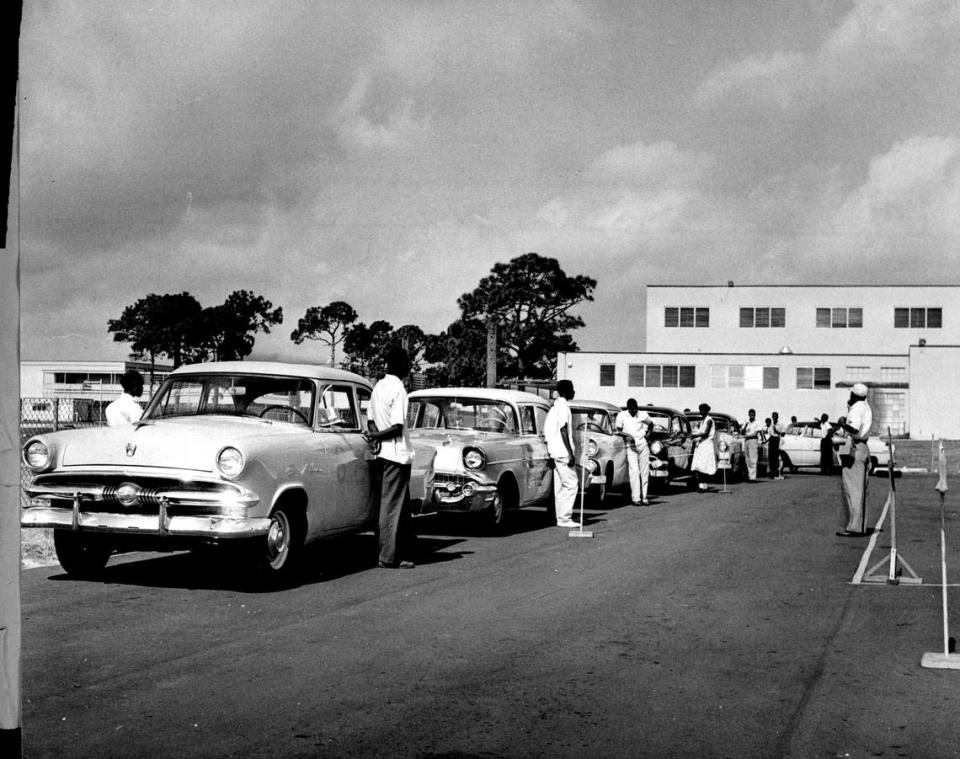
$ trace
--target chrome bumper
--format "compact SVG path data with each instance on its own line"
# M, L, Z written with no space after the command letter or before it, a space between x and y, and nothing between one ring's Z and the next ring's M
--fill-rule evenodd
M444 483L436 483L434 489L434 502L438 511L482 511L492 504L498 487L492 484L488 485L468 481L462 484Z
M185 536L229 539L261 536L267 533L271 522L270 518L255 518L214 515L194 516L169 516L163 506L157 516L103 512L82 512L76 505L73 509L39 506L31 506L24 509L21 515L21 527L58 528L83 531L159 536Z

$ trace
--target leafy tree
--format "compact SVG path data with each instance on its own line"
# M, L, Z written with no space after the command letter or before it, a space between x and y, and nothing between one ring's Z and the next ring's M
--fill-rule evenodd
M294 343L299 344L308 339L318 341L330 347L330 365L334 367L336 360L336 346L344 342L349 326L355 322L358 316L354 308L344 301L335 301L323 307L313 306L307 309L303 318L298 321L298 327L289 335Z
M362 322L358 322L350 327L345 334L344 343L344 351L348 359L348 368L356 373L369 377L378 377L382 375L384 367L383 358L385 354L385 350L393 333L393 327L388 321L378 320L371 323L369 327Z
M458 298L463 322L495 320L498 333L498 375L548 379L554 374L557 351L577 350L576 344L568 332L585 325L582 318L569 312L579 303L592 300L596 281L586 276L567 276L556 259L544 257L536 253L527 253L505 263L498 263L473 291ZM465 332L462 336L474 338L473 334Z
M432 386L446 385L453 386L483 386L486 380L486 328L482 321L461 319L448 326L446 330L438 335L429 337L424 355L425 360L433 364L426 372L428 384Z
M270 327L283 323L283 315L281 306L273 309L270 301L247 290L237 290L230 294L224 303L204 310L202 320L206 346L214 360L241 360L251 353L257 332L270 333Z
M176 368L186 361L191 361L203 355L203 338L199 331L202 309L198 301L186 291L178 294L149 294L124 309L119 319L108 319L108 332L114 333L113 341L129 343L135 358L149 357L152 375L157 357L166 356Z
M427 346L429 336L417 325L408 324L400 327L393 332L389 339L389 343L400 345L407 353L410 358L412 371L419 371Z

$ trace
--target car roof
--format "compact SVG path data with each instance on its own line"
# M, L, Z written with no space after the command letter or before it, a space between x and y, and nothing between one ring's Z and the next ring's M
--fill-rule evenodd
M652 411L667 414L685 416L684 413L671 407L662 406L658 406L652 404L638 405L639 410Z
M371 387L371 383L361 376L351 372L322 365L281 362L249 361L222 361L185 365L174 370L170 376L217 373L232 373L291 376L302 377L323 381L349 381Z
M414 400L419 398L436 396L465 397L495 400L513 403L537 403L541 405L551 405L548 400L536 394L520 391L496 388L449 387L431 388L414 391L409 394L409 400Z
M736 417L728 413L710 410L708 413L711 417L729 419L727 420L736 421ZM701 418L702 416L699 411L693 411L685 413L687 416L693 418Z
M575 400L569 403L571 409L578 409L576 408L603 410L614 412L618 412L622 409L615 404L603 401L585 400Z

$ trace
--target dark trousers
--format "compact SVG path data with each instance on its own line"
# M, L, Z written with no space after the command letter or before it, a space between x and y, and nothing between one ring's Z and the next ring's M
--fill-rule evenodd
M832 474L834 469L833 458L833 446L831 437L827 436L822 439L820 445L820 469L822 474Z
M412 466L408 464L401 464L379 457L376 461L380 477L379 555L379 562L393 566L402 560L411 559L414 539L409 494L409 484Z
M779 475L780 461L779 455L780 445L780 437L770 437L768 448L768 477L775 477Z

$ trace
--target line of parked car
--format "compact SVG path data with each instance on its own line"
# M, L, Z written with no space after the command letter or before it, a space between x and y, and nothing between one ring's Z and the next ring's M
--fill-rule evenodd
M139 423L119 427L70 430L36 435L25 442L22 457L33 478L24 489L31 501L20 517L23 528L52 528L59 563L70 575L89 577L101 572L115 551L198 549L208 545L235 547L260 578L277 585L293 578L304 546L318 539L373 528L379 511L371 452L363 438L372 388L366 378L326 367L268 362L218 362L180 367L170 375L149 402ZM481 388L433 388L410 393L408 423L416 455L410 489L415 514L445 512L477 515L493 530L501 530L513 512L525 506L553 508L552 464L542 435L550 402L529 392ZM625 438L615 432L616 404L578 400L571 403L584 496L600 504L609 492L629 492ZM645 406L652 423L650 438L651 481L662 484L689 479L696 415L663 407ZM711 413L717 425L718 461L722 476L741 476L746 470L738 424L727 414ZM819 465L819 439L805 430L782 438L781 463L788 468ZM874 465L886 463L879 450Z

